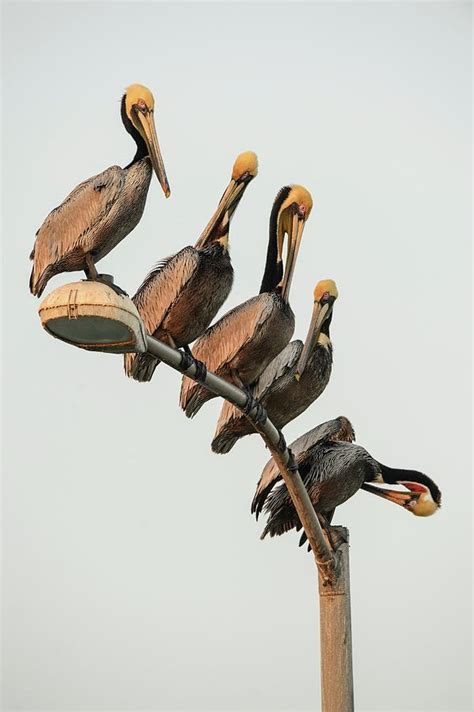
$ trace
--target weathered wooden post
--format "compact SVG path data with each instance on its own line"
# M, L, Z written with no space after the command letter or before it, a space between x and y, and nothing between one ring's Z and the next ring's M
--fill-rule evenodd
M352 712L354 708L352 653L351 612L349 557L349 533L346 528L338 527L339 531L347 541L338 548L337 555L338 559L335 574L332 580L328 582L319 573L320 635L321 677L321 696L323 712Z

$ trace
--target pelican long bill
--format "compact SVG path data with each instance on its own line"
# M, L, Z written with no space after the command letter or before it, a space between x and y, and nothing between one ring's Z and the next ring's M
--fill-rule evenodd
M195 246L198 249L202 248L207 242L215 230L221 222L226 212L230 221L245 191L246 186L257 174L258 166L257 157L255 153L251 151L247 151L238 155L234 165L231 179L223 194L214 213L198 239ZM242 172L242 168L247 169Z
M136 112L136 116L140 124L141 130L148 149L151 163L167 199L170 195L170 188L166 173L157 135L154 120L153 110L139 103L135 106Z
M291 228L288 238L288 243L287 256L284 273L281 285L281 291L283 300L288 301L289 294L294 273L297 258L300 247L303 232L305 224L306 216L298 211L293 214ZM281 260L281 255L278 256Z
M363 489L375 495L383 498L406 509L410 509L417 503L420 498L421 492L392 490L379 487L366 483L362 484Z
M295 375L296 380L300 379L301 375L304 371L309 357L312 352L320 334L322 326L332 308L332 304L322 304L316 300L314 303L312 317L303 349L297 364Z

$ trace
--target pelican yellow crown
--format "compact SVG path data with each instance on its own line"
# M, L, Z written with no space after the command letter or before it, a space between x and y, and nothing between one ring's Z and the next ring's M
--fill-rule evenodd
M240 179L246 173L254 177L258 174L258 162L257 155L252 151L246 151L240 154L239 154L234 163L232 173L232 179L236 181Z
M152 93L146 86L139 84L132 84L125 89L125 97L126 113L130 120L133 120L133 115L132 110L135 105L153 112L155 104L154 98Z
M284 211L291 206L296 205L300 214L307 221L313 207L313 200L310 192L304 187L297 184L292 185L289 193L280 208L280 213Z
M328 279L326 280L322 280L318 282L314 290L314 301L320 302L323 297L327 294L335 299L339 298L338 297L338 292L335 281Z

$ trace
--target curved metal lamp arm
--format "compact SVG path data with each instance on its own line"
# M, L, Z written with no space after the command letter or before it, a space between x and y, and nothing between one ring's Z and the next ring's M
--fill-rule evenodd
M281 432L273 424L268 418L263 424L256 421L257 409L255 406L246 416L265 442L279 468L281 474L304 529L314 555L317 566L323 583L334 583L336 572L336 559L328 545L324 536L312 503ZM183 359L181 353L147 334L147 352L161 360L174 369L197 381L217 395L221 396L242 410L246 406L248 397L245 392L211 372L207 372L203 379L196 378L196 366L193 364L187 368L183 368Z

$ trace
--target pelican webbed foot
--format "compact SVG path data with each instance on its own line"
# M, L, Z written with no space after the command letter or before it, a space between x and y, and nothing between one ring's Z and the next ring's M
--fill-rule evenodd
M252 419L259 425L263 425L266 421L268 416L266 410L259 400L254 398L248 386L245 390L247 397L247 401L245 405L242 409L242 411L245 415L250 416L253 411Z
M87 281L98 282L104 284L113 290L117 295L122 296L129 297L128 293L113 282L113 278L109 275L104 275L98 274L97 277L88 277L82 281Z
M128 293L117 285L114 282L112 275L104 274L98 274L95 281L101 282L111 288L117 295L122 296L128 297Z
M109 274L98 274L92 255L88 252L85 256L86 267L84 269L87 280L100 282L111 288L114 292L120 296L124 296L128 297L127 293L117 285L115 285L113 276Z
M231 369L231 378L234 384L246 394L247 398L246 404L240 410L248 417L254 410L255 412L252 418L257 424L262 425L266 422L268 416L266 411L261 402L253 397L253 389L251 385L243 383L236 369Z
M344 532L344 530L339 527L335 527L331 526L324 515L317 513L318 518L324 533L325 534L329 544L335 554L341 545L347 543L348 539Z
M326 538L334 554L335 554L342 544L346 544L348 540L344 532L344 529L338 526L331 526L323 514L317 513L317 516ZM303 546L307 541L306 533L303 530L299 542L299 547ZM311 546L308 542L307 551L311 553Z
M329 526L327 532L328 540L335 554L341 545L347 543L348 540L345 534L341 531L339 527L335 527Z
M181 361L180 368L185 372L192 366L194 365L196 370L193 378L201 383L204 383L207 375L207 368L205 363L195 358L190 350L189 345L185 344L179 351L181 355Z

